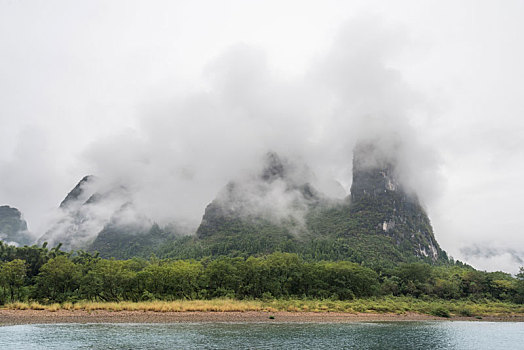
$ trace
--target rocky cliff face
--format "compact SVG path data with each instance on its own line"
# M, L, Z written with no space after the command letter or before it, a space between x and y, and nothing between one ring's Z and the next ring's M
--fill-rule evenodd
M396 161L393 156L389 156L371 142L362 142L354 149L353 166L353 181L351 189L351 202L350 209L351 215L359 224L360 228L372 233L381 233L392 238L401 249L421 258L429 258L434 261L442 257L443 253L435 239L430 221L425 211L415 194L408 193L399 178L396 167Z
M31 237L28 233L27 222L23 220L21 212L17 209L12 207L6 206L0 206L0 240L1 240L9 244L18 245L16 246L30 245L33 241Z

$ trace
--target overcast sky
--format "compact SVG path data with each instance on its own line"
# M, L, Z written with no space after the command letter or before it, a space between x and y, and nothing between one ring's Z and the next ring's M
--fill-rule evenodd
M396 134L406 139L406 176L425 204L439 242L448 253L481 269L516 272L524 259L524 237L522 230L524 159L524 1L281 1L53 1L0 0L0 202L21 209L33 232L44 233L49 215L83 175L95 173L106 179L134 184L146 212L158 221L187 218L197 220L226 181L254 165L256 156L269 149L306 161L318 177L319 187L333 195L346 195L351 181L351 149L359 135ZM338 181L346 192L338 194L329 179Z

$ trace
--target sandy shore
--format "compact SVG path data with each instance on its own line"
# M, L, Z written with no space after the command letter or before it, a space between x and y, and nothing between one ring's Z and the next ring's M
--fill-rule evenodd
M408 313L400 315L394 314L380 314L360 313L356 314L331 312L322 313L306 312L258 312L254 311L246 312L162 312L140 311L105 311L101 310L89 312L81 310L70 311L66 310L53 311L37 310L0 310L0 325L31 324L66 323L168 323L191 322L294 322L306 322L321 323L332 322L337 323L368 322L444 320L491 321L513 321L524 322L524 316L501 317L493 316L486 316L479 319L472 317L460 317L444 318L414 313Z

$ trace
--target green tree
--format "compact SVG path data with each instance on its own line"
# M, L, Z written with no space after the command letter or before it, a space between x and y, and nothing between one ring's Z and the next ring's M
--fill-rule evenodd
M133 299L133 288L137 273L127 268L126 267L126 261L108 260L103 259L96 262L93 266L82 279L83 283L80 289L82 296L88 299L99 299L103 301L120 301L127 298Z
M200 262L179 260L174 262L159 261L148 266L138 273L138 279L141 286L143 286L143 290L153 294L156 298L167 299L193 299L198 297L200 292L203 287L202 283L203 273L203 267Z
M397 268L395 270L393 274L399 277L402 281L401 288L402 293L418 297L423 294L429 294L431 287L430 283L429 283L432 276L432 269L430 265L422 263L409 263L407 264L402 264Z
M243 260L242 258L233 258L223 257L209 263L205 269L204 281L208 287L208 291L207 292L209 297L235 297L240 288L242 278L240 272L239 266Z
M79 288L81 275L79 266L71 261L67 256L60 255L51 259L43 265L37 277L35 292L35 296L41 300L46 300L60 302L72 299L75 295Z
M351 299L355 297L362 297L374 295L378 292L379 283L378 280L378 276L375 271L361 266L357 264L345 261L339 262L331 262L322 264L325 272L320 277L325 279L328 290L332 297L344 300L345 299Z
M524 304L524 267L520 267L519 273L516 276L515 298L515 302L522 304Z
M8 294L11 302L15 301L16 299L20 300L20 289L24 284L27 272L27 269L25 261L19 259L15 259L9 262L3 263L0 266L0 284L2 287L4 296Z

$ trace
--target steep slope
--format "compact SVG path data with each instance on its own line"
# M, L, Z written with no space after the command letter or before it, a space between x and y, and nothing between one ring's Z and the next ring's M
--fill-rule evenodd
M143 257L148 258L152 254L156 254L160 248L173 241L179 238L184 230L179 226L172 224L165 227L161 227L145 216L139 213L132 203L127 203L121 207L118 211L113 214L109 221L97 235L94 240L86 249L92 252L98 251L101 257L123 259L135 257Z
M112 216L130 201L131 197L125 187L121 186L108 187L101 184L98 178L91 176L86 176L70 191L57 209L55 221L43 236L39 239L39 243L48 242L50 246L55 246L61 242L64 249L86 249L93 241L106 224L110 222Z
M179 237L173 232L161 228L156 224L141 226L133 224L128 225L111 222L105 226L98 234L96 238L87 250L93 252L99 252L101 257L108 258L127 259L133 257L143 257L147 258L153 254L157 253L159 249L167 243L174 240Z
M64 250L79 249L99 252L101 257L129 258L135 256L143 256L147 257L163 244L174 239L175 234L173 229L167 230L162 229L134 208L132 195L124 185L109 186L100 182L98 178L91 176L85 176L67 195L57 210L57 219L48 231L39 239L39 243L48 242L51 247L61 243Z
M391 237L397 247L406 254L421 258L428 258L435 261L443 257L443 252L435 239L430 221L416 194L407 192L403 184L398 177L395 160L387 157L371 142L360 143L355 149L353 161L353 181L351 189L351 216L355 226L352 231L360 231L372 234L381 234Z
M428 216L415 195L408 193L399 178L394 157L386 155L371 142L362 142L354 149L353 166L353 179L350 196L341 201L329 200L312 188L302 177L290 176L289 163L274 154L268 154L263 171L250 181L231 182L206 209L202 222L197 232L197 239L190 243L201 246L201 255L258 255L278 251L295 252L313 260L350 260L368 265L387 265L407 261L447 262L447 257L436 241ZM268 195L278 183L282 184L277 196ZM300 208L299 215L284 216L294 211L288 208ZM281 212L280 220L276 220L268 213ZM290 193L294 193L292 201L281 201ZM287 203L287 207L279 207L281 202Z
M205 252L211 255L243 255L264 254L276 251L295 251L300 244L308 234L304 219L306 214L313 208L319 205L324 199L308 182L307 169L280 157L276 153L270 152L265 155L263 162L264 166L259 173L230 182L219 194L215 200L207 207L200 226L197 231L197 237L202 243Z
M96 178L92 175L87 175L80 180L75 186L66 196L60 204L59 208L67 208L76 204L80 203L84 203L89 197L89 191L86 187L90 184L96 181Z
M361 142L354 148L353 163L353 178L350 197L338 205L312 213L308 218L308 227L316 238L312 242L307 254L316 259L350 259L359 263L385 265L393 263L413 261L424 261L432 263L447 262L447 255L439 246L434 236L430 221L424 209L419 202L416 195L408 192L399 177L394 152L387 154L372 142Z
M29 245L33 243L33 240L27 231L27 224L25 220L23 220L21 212L17 209L12 207L6 206L0 206L0 240L1 240L9 244L17 245L18 246Z
M262 255L278 251L297 253L310 260L350 260L367 265L386 266L401 262L422 261L433 263L447 263L447 256L435 239L429 218L416 195L408 191L398 172L394 149L391 153L378 147L372 142L360 142L354 150L352 193L343 200L328 199L311 185L312 175L306 166L281 157L272 152L266 154L258 171L239 176L224 187L207 207L195 235L189 235L174 225L170 228L161 228L135 208L132 197L124 186L99 187L94 177L84 177L66 197L59 207L61 217L41 240L50 239L52 245L63 242L65 247L100 252L103 257L128 258L134 256L148 256L153 253L161 257L184 258L198 258L223 255L240 256Z

